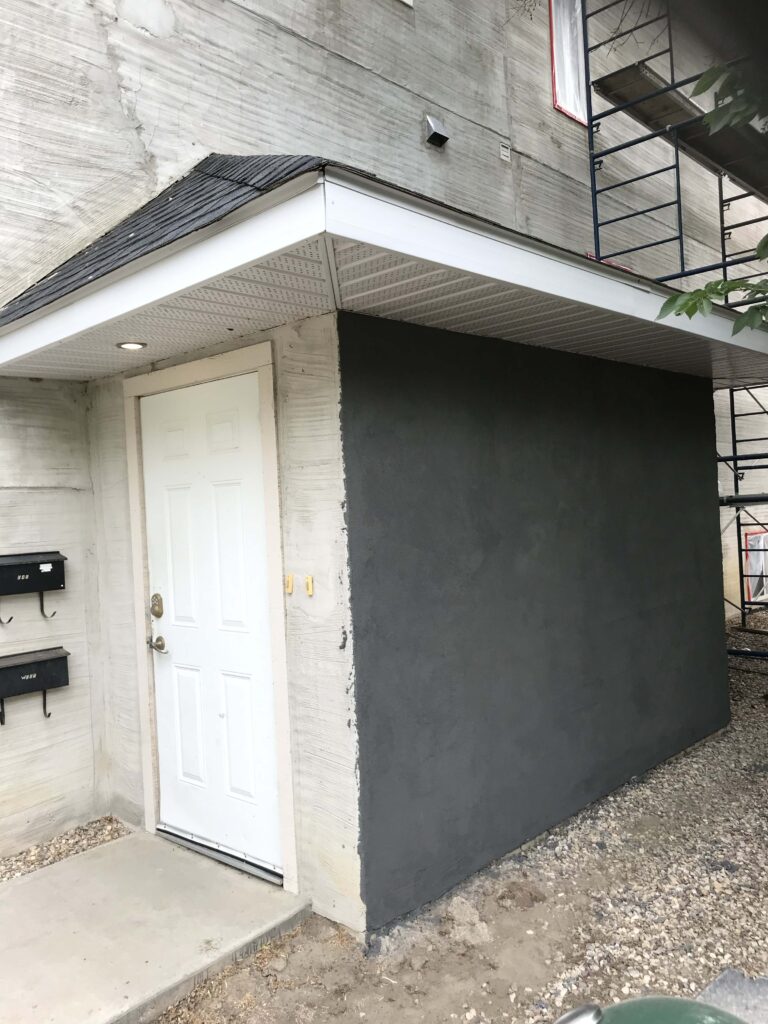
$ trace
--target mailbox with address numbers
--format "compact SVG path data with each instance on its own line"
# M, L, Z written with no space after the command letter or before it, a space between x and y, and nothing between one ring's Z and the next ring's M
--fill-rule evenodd
M66 557L56 550L46 552L0 555L0 595L22 594L65 589L65 566Z
M0 657L0 725L5 724L5 698L42 691L43 699L43 712L46 718L50 717L47 708L47 690L69 685L68 661L69 652L61 647L56 647Z
M40 612L46 618L52 618L57 612L45 613L44 596L45 592L65 589L65 565L66 557L58 551L0 555L0 596L34 593L39 594ZM13 620L12 616L6 620L0 619L0 625L7 625Z

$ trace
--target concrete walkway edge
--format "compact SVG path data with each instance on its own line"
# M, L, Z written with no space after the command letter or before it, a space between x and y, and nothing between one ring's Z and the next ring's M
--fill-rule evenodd
M269 942L289 932L303 921L311 912L311 907L307 904L289 916L279 915L273 921L263 925L256 934L247 941L236 943L222 953L203 970L176 980L166 988L146 1000L140 1005L133 1007L125 1013L112 1017L108 1024L150 1024L167 1009L192 992L194 988L209 978L214 976L231 964L251 954Z
M309 900L147 832L134 832L0 885L0 1024L147 1024L211 976L271 940L292 930L310 913Z

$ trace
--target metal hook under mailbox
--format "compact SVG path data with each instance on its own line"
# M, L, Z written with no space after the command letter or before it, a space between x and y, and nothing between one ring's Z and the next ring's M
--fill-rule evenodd
M49 619L53 618L57 614L56 610L48 615L45 611L44 604L44 592L40 590L39 597L40 609L41 613L44 618Z
M12 622L14 617L12 614L7 620L3 620L1 616L0 619L0 625L7 625L11 622Z

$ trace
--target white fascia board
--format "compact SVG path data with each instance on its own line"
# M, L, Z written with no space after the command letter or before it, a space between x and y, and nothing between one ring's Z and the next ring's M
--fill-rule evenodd
M662 301L674 292L664 287L579 258L472 219L345 172L326 169L327 233L549 295L647 322L656 321ZM709 316L673 317L663 320L664 326L705 339L768 354L768 331L747 329L732 338L733 315L715 312Z
M316 176L306 189L275 205L272 192L263 198L269 201L266 210L258 198L246 208L255 211L244 220L241 214L233 225L225 221L216 233L203 237L189 236L186 246L138 268L130 264L99 282L100 286L51 310L8 325L0 333L0 365L148 307L226 274L249 266L266 256L280 252L322 234L325 228L325 210L322 181Z

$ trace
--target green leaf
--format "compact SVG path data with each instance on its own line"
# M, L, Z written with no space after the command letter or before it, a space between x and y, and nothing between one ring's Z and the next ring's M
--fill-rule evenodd
M753 305L747 313L748 322L750 327L757 328L761 326L763 322L763 316L766 308L763 303Z
M732 334L735 335L739 333L748 326L748 313L744 313L739 315L734 323Z
M711 133L718 132L728 125L734 120L735 116L731 103L725 103L714 108L713 110L706 114L704 120L707 124Z
M725 74L725 69L719 65L710 68L701 75L690 95L695 96L710 90Z
M761 260L768 259L768 233L759 242L756 249L756 257Z
M683 306L689 301L689 294L683 294L681 295L674 295L668 298L662 306L656 318L658 321L672 314L681 311Z
M698 304L699 312L703 315L708 315L712 312L713 306L713 302L707 297L705 296L700 299Z
M761 326L763 322L764 315L768 308L763 302L752 306L749 310L739 315L734 324L733 331L734 335L749 327L755 329Z

